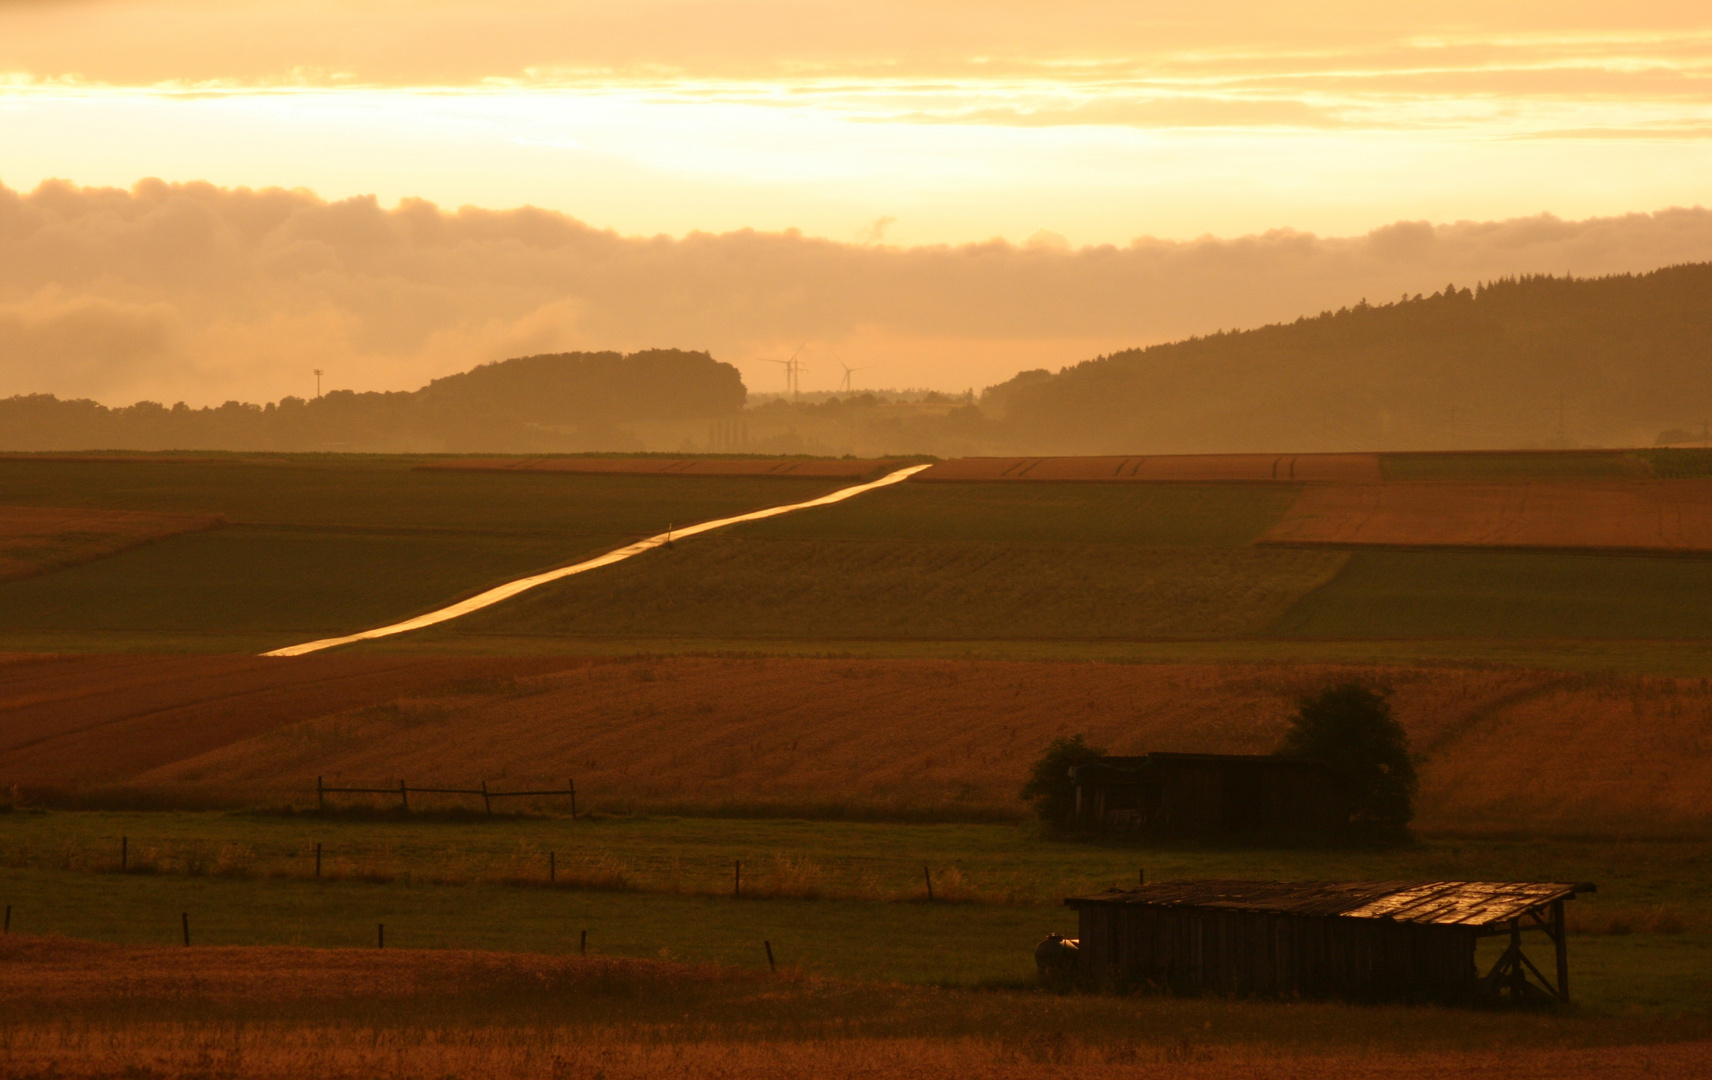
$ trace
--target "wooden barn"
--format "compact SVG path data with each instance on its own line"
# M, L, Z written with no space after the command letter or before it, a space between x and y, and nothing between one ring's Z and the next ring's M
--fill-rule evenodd
M1075 789L1075 819L1082 827L1107 830L1138 830L1152 835L1192 838L1290 837L1334 839L1347 832L1350 814L1342 780L1335 771L1317 762L1270 756L1156 753L1133 757L1103 757L1069 770Z
M1569 978L1563 904L1578 893L1595 891L1593 884L1513 882L1279 882L1206 880L1162 882L1065 900L1079 915L1078 976L1101 988L1157 987L1188 993L1293 994L1368 999L1467 1001L1489 995L1569 1001ZM1476 942L1492 935L1507 937L1507 947L1487 973L1476 970ZM1523 952L1524 936L1532 935L1553 947L1549 978Z

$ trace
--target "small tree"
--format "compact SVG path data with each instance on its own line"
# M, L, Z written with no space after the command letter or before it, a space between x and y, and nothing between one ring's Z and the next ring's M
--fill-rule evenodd
M1072 767L1090 762L1106 755L1106 750L1088 744L1083 733L1072 736L1055 738L1036 762L1021 792L1023 798L1033 803L1036 814L1045 822L1058 826L1069 825L1074 815L1075 786L1068 773Z
M1404 836L1413 814L1412 802L1418 780L1406 734L1383 695L1350 680L1303 699L1277 754L1322 762L1343 777L1352 812L1352 823L1365 832L1385 839Z

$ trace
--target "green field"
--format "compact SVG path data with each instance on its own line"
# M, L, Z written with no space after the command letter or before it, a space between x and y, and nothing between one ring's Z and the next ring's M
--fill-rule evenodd
M839 483L770 479L688 479L414 471L414 458L303 455L286 458L217 457L187 462L142 458L120 462L77 462L51 458L0 460L0 505L63 506L224 514L229 525L211 532L183 535L76 567L0 584L0 648L85 647L260 649L325 634L349 632L415 614L474 591L682 524L815 496Z
M381 922L392 946L559 952L575 950L585 928L597 952L760 966L766 939L784 962L828 975L934 984L1028 983L1033 942L1049 930L1071 931L1075 917L1055 902L1064 895L1132 881L1139 866L1155 880L1177 877L1595 880L1602 891L1576 902L1577 932L1572 948L1580 997L1599 1009L1666 1011L1712 1007L1712 849L1705 844L1448 842L1395 851L1145 849L1048 841L1005 826L922 826L631 818L366 821L360 819L202 814L63 813L6 815L0 826L0 903L13 904L13 930L127 942L172 943L180 933L179 913L189 913L198 944L370 944ZM565 865L621 867L629 888L545 887L547 850ZM806 864L823 869L819 899L762 898L782 861L801 882ZM147 872L116 873L120 835ZM732 861L742 859L750 895L731 898ZM939 881L940 903L924 903L923 866ZM313 843L322 841L328 878L313 880ZM234 847L250 853L246 863L229 856Z
M1477 638L1702 639L1712 637L1712 609L1704 600L1712 591L1712 559L1524 552L1357 551L1333 580L1295 605L1272 630L1278 634L1312 638Z

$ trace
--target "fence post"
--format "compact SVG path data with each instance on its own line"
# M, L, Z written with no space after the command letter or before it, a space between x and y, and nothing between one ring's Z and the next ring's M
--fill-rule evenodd
M776 972L776 965L770 941L764 941L765 948L770 970Z
M400 780L400 790L402 806L403 810L407 813L409 811L407 787L405 781Z
M316 842L315 847L315 878L320 879L322 875L322 842Z
M556 884L556 858L555 853L550 851L549 854L549 884Z
M317 789L318 811L324 811L325 807L324 796L324 788L323 777L318 775L317 778Z
M568 783L568 787L571 803L571 816L574 821L577 817L576 798L576 792L573 778Z
M924 864L924 877L926 884L928 901L933 903L934 897L933 884L929 867Z
M128 836L121 836L121 873L126 872L128 867Z
M384 948L385 943L384 930L384 923L377 923L377 948Z
M181 914L181 919L184 944L187 948L190 944L190 931L187 912Z
M491 816L491 803L488 791L487 783L484 779L481 783L481 792L484 802L484 812Z
M734 898L740 898L741 894L741 861L737 859L734 863Z
M0 933L4 933L9 934L9 930L12 910L12 904L7 904L5 908L3 929L0 929Z
M585 928L581 933L579 950L581 955L586 955L587 951L587 942L588 932Z

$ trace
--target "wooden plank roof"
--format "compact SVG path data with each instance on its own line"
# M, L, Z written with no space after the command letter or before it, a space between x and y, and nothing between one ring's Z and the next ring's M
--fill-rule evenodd
M1512 920L1557 900L1596 890L1591 883L1491 882L1441 881L1266 882L1262 881L1188 880L1167 881L1066 899L1067 906L1075 907L1112 904L1169 907L1190 907L1275 914L1380 919L1423 924L1486 927Z

